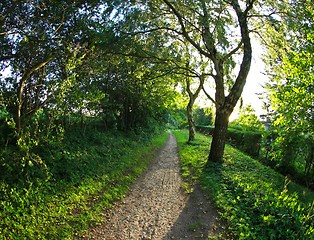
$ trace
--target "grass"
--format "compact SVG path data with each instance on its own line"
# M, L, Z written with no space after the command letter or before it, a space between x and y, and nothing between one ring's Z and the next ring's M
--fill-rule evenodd
M104 209L111 208L114 202L124 197L130 186L154 156L153 152L163 145L167 136L166 132L148 143L138 142L135 137L131 138L121 135L114 135L91 130L89 136L72 133L65 139L62 146L56 147L51 151L47 149L39 149L37 154L42 158L46 157L46 168L34 170L36 166L32 163L25 171L32 170L32 175L25 175L27 180L29 176L33 177L26 183L11 184L5 180L0 180L0 239L72 239L76 236L84 239L87 230L104 223ZM36 174L43 171L49 173L45 180L41 180Z
M199 228L204 225L202 222L197 222L199 223L191 224L189 227L189 228L191 231L195 231Z
M314 239L313 209L311 208L314 198L314 193L292 182L270 168L263 165L257 161L228 145L226 145L224 157L222 162L211 162L205 167L211 141L210 137L199 134L196 135L196 140L191 143L187 143L188 135L188 131L184 130L173 131L177 138L179 151L181 162L182 174L191 185L196 181L200 183L205 191L207 191L217 207L222 218L228 222L229 230L240 239L299 239Z

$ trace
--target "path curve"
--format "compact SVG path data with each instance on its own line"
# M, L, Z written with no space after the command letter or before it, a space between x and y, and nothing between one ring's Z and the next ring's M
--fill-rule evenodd
M222 230L219 225L217 212L213 208L198 185L191 194L185 193L181 188L182 181L180 173L180 161L178 153L176 137L169 130L169 136L162 148L158 151L156 156L150 163L139 179L132 185L125 199L115 205L116 207L107 211L107 223L89 234L90 239L112 240L137 239L160 239L164 240L173 239L208 239L208 236L217 236Z

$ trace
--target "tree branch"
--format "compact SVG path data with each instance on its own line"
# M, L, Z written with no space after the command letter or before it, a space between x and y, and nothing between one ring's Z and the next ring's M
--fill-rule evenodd
M210 99L216 106L216 101L207 93L204 87L204 86L203 84L202 89L203 91L209 100Z
M234 54L242 47L243 41L241 40L237 47L227 54L226 54L224 58L223 56L223 63L225 61Z
M18 56L17 54L12 54L8 56L1 56L0 58L0 62L3 61L5 61Z
M249 11L253 8L253 4L255 0L250 0L248 6L243 13L239 4L238 0L232 0L232 6L236 12L241 31L241 37L243 44L244 54L243 52L243 57L239 72L235 82L229 94L226 99L230 108L235 106L243 91L244 86L250 69L252 56L252 48L249 33L247 18L248 11Z
M9 33L9 32L13 31L14 29L17 29L15 27L9 30L6 31L4 32L1 32L0 35L11 35L11 34L15 34L15 33ZM9 34L8 33L9 33Z
M174 32L180 35L182 35L182 33L172 28L164 27L156 27L156 28L140 31L139 31L132 33L122 31L118 31L126 35L132 36L136 36L136 35L149 33L154 32L161 30L166 30Z
M163 0L165 3L172 11L177 18L181 27L182 31L182 33L178 33L183 36L187 39L188 43L189 42L203 55L210 58L210 54L209 54L202 49L201 46L196 43L196 42L192 40L187 32L183 21L183 17L181 15L173 6L168 0Z
M25 84L27 80L33 72L39 69L44 66L48 63L54 58L52 57L49 58L45 60L45 61L38 64L27 71L23 74L20 84L18 92L18 99L21 103L22 98L23 90Z

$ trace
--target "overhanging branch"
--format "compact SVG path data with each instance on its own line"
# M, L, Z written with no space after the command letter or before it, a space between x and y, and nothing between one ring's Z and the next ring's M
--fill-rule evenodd
M186 30L183 20L183 17L181 15L168 0L163 0L165 3L172 11L177 18L181 27L182 31L182 33L178 33L183 36L187 39L188 43L189 42L203 55L209 58L210 58L210 54L209 54L202 49L200 45L198 45L195 41L191 39L187 31Z

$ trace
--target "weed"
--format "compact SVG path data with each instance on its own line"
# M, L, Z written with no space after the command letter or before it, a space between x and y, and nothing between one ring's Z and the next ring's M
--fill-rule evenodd
M191 231L195 231L203 225L203 223L201 222L197 222L199 223L191 224L189 227L189 228Z

